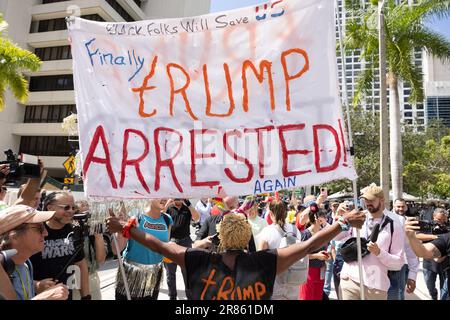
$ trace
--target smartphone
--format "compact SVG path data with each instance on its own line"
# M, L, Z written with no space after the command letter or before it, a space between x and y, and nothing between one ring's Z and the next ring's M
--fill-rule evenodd
M213 235L211 239L212 244L218 246L220 242L220 240L218 234L219 233L217 233Z

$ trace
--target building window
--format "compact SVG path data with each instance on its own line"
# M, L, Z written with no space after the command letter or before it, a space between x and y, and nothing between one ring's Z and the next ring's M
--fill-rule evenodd
M422 110L421 112L417 112L417 116L420 117L424 117L424 113Z
M30 33L55 31L68 29L67 28L65 18L59 18L55 19L50 19L46 20L32 21L30 29ZM93 14L89 15L84 15L80 17L88 20L99 21L103 22L105 21L100 15L96 14Z
M70 51L70 46L56 46L58 47L37 48L35 49L35 53L42 61L59 60L72 59L71 50Z
M54 3L59 2L63 2L68 1L70 0L42 0L42 4Z
M404 112L404 116L407 117L412 117L412 112Z
M22 136L21 140L19 153L23 153L40 156L61 156L59 157L67 156L73 151L74 151L68 141L68 137L64 136ZM78 148L77 143L73 147ZM72 145L75 142L71 142Z
M117 1L118 0L106 0L107 3L122 17L125 21L130 22L135 21L128 13Z
M47 76L31 77L30 79L29 92L48 91L71 90L74 90L73 79L73 75L55 75L53 76Z
M39 105L37 106L26 106L24 119L24 123L62 123L63 119L73 113L76 113L76 105Z

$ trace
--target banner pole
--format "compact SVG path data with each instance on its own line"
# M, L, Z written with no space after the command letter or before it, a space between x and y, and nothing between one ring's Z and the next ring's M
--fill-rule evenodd
M341 58L342 68L342 97L343 95L342 104L345 106L346 120L348 132L348 139L350 148L350 152L353 163L354 163L354 151L352 135L352 129L351 125L349 108L348 103L348 96L346 80L345 76L346 72L345 50L343 42L342 30L341 25L339 14L339 9L337 0L335 2L335 16L337 24L339 37L339 45ZM362 261L361 238L359 229L356 229L357 253L359 272L360 296L360 300L365 300ZM357 183L355 178L352 182L354 205L357 209ZM343 12L342 11L342 16L345 16Z
M116 234L112 234L114 245L115 246L119 264L119 268L121 273L122 278L124 282L125 291L126 291L127 300L131 300L131 297L128 282L125 273L123 265L123 263L116 236Z

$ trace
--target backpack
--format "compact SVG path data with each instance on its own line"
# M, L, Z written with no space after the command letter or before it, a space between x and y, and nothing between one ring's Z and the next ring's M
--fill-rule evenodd
M308 274L309 260L307 256L299 260L292 265L285 271L282 273L277 275L277 281L280 285L293 286L297 286L302 284L306 282ZM277 226L277 230L279 231L282 236L280 243L279 248L284 248L294 244L301 241L296 237L294 233L290 232L286 232Z

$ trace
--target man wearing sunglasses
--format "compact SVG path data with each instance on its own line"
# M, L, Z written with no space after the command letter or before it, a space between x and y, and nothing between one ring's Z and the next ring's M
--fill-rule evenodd
M69 287L69 300L72 300L72 289L80 289L81 300L90 299L89 276L88 265L84 255L83 244L83 239L72 223L76 208L72 194L64 191L58 191L45 195L43 210L55 211L54 216L49 220L45 224L47 234L45 238L45 245L43 251L36 254L31 257L34 268L34 277L37 279L51 278L65 284Z
M44 279L40 281L34 281L33 274L33 266L29 259L31 255L40 252L44 247L44 239L47 234L44 223L53 217L55 213L54 211L38 211L31 207L23 205L15 205L0 211L0 250L7 250L14 249L17 253L10 258L10 261L5 263L8 268L3 268L0 264L0 295L12 300L67 300L68 292L67 286L60 284L56 284L52 279Z

